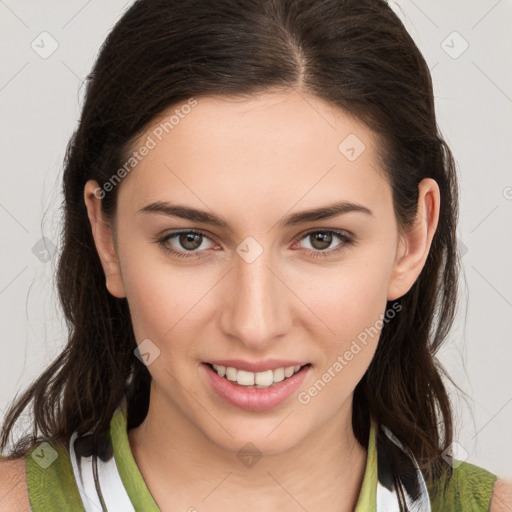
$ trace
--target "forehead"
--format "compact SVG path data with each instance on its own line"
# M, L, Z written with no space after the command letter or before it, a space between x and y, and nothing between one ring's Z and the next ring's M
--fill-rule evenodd
M387 184L382 175L380 160L377 155L378 138L366 125L343 110L317 97L293 91L285 93L266 93L250 98L211 96L195 97L195 104L186 101L168 108L152 121L132 149L136 151L144 146L150 148L125 180L119 196L129 197L133 207L140 207L150 201L188 198L199 206L198 201L218 203L236 199L256 212L263 205L276 202L290 207L300 199L303 206L333 199L372 199L372 195L382 195Z

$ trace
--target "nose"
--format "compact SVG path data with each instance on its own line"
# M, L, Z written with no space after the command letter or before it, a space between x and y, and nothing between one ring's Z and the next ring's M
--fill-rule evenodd
M269 251L264 251L253 261L247 260L237 254L234 259L234 268L229 274L229 279L224 285L226 289L226 307L222 310L221 323L224 335L236 338L248 348L253 350L264 351L274 344L278 338L284 336L290 329L292 322L292 305L290 301L293 294L287 287L283 278L272 259Z

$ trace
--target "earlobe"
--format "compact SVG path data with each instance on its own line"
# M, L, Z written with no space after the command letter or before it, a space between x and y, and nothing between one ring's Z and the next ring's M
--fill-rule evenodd
M426 262L437 226L439 217L440 201L440 192L436 181L430 178L425 178L419 185L418 206L416 218L414 222L401 237L397 250L397 255L388 286L388 300L394 300L406 294L418 278Z
M110 224L105 220L102 208L101 200L97 193L100 189L97 182L93 180L89 180L84 187L84 199L87 209L88 215L95 244L106 278L106 286L109 292L114 296L118 298L123 298L126 296L119 263L115 247L113 230Z

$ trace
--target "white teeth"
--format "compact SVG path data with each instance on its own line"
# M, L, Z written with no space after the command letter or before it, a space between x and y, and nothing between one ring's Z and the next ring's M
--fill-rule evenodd
M238 384L247 386L252 385L254 385L255 378L255 374L252 372L250 372L242 370L238 370L237 373L237 379L236 379Z
M221 365L213 365L215 368L218 374L222 377L224 377L226 374L226 367Z
M287 367L284 369L284 373L285 377L289 377L292 376L295 371L295 367L293 366L289 366L291 367Z
M267 387L272 385L274 381L273 372L272 370L267 370L267 371L255 373L255 384Z
M285 379L285 372L284 368L278 368L273 371L273 380L275 383L280 382Z
M237 372L236 368L231 367L227 367L226 370L226 378L231 381L236 381L237 379Z
M275 383L281 382L286 378L290 377L300 369L301 365L287 367L283 367L256 373L243 370L238 370L233 367L227 367L220 365L213 364L212 366L219 375L233 382L237 382L239 385L260 388L270 387Z

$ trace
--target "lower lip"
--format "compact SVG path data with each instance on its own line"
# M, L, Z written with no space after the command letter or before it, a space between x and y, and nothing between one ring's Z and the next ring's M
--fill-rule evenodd
M279 405L292 395L301 384L310 368L310 365L304 366L296 373L290 377L268 388L250 388L239 385L220 376L206 363L200 364L204 369L209 380L214 390L224 401L233 406L243 409L253 411L262 411L270 409Z

